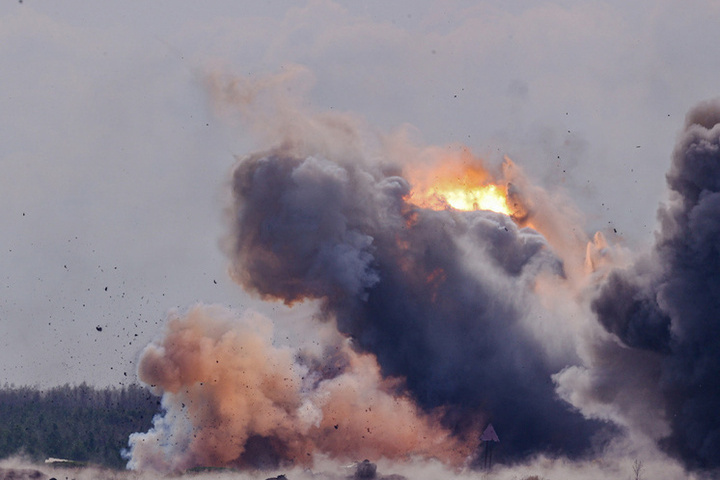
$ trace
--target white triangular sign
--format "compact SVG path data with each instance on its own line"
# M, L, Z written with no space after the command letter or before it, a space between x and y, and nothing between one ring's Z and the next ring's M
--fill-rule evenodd
M487 428L485 429L480 438L481 441L490 441L499 442L499 439L492 425L493 424L489 424Z

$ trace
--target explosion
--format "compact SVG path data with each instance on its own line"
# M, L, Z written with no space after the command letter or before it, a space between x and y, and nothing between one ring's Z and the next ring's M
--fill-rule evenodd
M344 461L366 456L400 461L420 457L460 468L479 460L479 434L491 421L503 442L494 454L496 461L511 463L546 454L575 459L589 459L621 439L647 439L693 468L718 468L717 423L706 420L717 403L717 311L717 252L718 166L719 104L692 113L686 141L679 147L668 182L678 197L662 211L662 231L652 257L620 270L602 234L590 239L567 202L536 187L507 159L496 176L465 148L452 155L373 141L355 118L339 114L311 114L291 108L281 109L282 115L260 115L261 137L272 140L266 148L238 159L230 178L229 232L222 246L230 261L230 275L247 292L290 305L312 299L318 307L314 318L298 319L313 340L297 347L278 346L271 320L200 306L170 319L164 337L147 347L140 358L139 377L163 397L164 412L155 418L153 430L130 438L130 468L180 471L197 466L271 467L281 465L311 465L319 457ZM263 89L253 83L212 79L211 88L221 106L235 105L248 116ZM703 364L691 366L700 350Z
M447 165L428 175L433 182L429 185L414 184L407 201L419 207L437 210L450 208L460 211L486 210L509 215L513 214L507 200L507 188L495 183L490 183L489 174L477 166L466 165L459 169L448 168Z
M241 373L216 374L217 365L200 375L189 369L203 362L188 359L244 329L226 322L220 332L212 325L175 338L184 321L172 320L165 341L149 346L140 359L139 377L162 393L166 414L156 420L155 430L131 438L131 467L174 471L197 465L253 466L248 451L262 450L270 465L312 463L318 455L350 460L364 452L397 460L415 457L438 458L455 468L477 461L479 433L491 421L509 447L496 453L495 459L519 460L537 444L576 457L591 447L593 436L606 428L601 422L586 420L557 397L550 376L577 357L550 351L528 328L542 307L535 297L534 284L539 275L562 279L563 263L540 233L520 226L506 214L491 211L479 197L468 196L470 211L420 207L421 197L440 199L439 189L490 187L497 183L479 159L464 148L449 156L432 149L419 152L424 162L417 162L389 147L373 153L362 130L350 117L323 114L279 119L276 144L238 160L231 177L232 204L228 209L229 233L223 246L231 262L230 275L245 291L290 305L316 299L322 324L352 343L337 351L337 341L317 340L323 348L310 356L302 348L291 354L293 362L267 375L284 379L268 389L263 381L244 381ZM346 377L363 388L331 396L328 387ZM233 91L241 82L219 90L234 102L248 97ZM359 354L377 368L354 369L352 359ZM198 415L182 406L207 404L207 414ZM564 438L553 433L558 428L576 432L576 439ZM400 418L412 429L386 428ZM250 353L241 344L230 349L241 357ZM214 383L240 382L238 386L208 388ZM268 417L261 427L247 418ZM252 360L252 364L278 364L270 360ZM362 420L372 408L374 421ZM560 333L568 329L558 323L553 330ZM512 179L523 181L517 168ZM364 428L347 428L364 421Z

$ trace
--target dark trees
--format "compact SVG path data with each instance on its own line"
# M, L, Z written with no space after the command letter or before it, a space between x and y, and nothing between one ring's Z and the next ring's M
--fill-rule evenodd
M22 453L37 461L52 457L96 464L108 467L123 468L125 463L120 454L121 449L126 448L129 435L134 432L147 431L151 426L152 418L159 410L159 398L152 395L146 388L133 384L119 388L95 389L84 383L78 386L66 385L43 391L28 387L15 387L6 385L0 391L0 458Z

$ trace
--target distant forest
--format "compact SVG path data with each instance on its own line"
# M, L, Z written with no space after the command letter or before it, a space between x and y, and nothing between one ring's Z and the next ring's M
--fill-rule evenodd
M151 426L153 416L160 411L160 400L147 389L138 385L131 385L119 388L96 389L84 383L78 386L67 385L43 391L28 387L17 387L5 385L0 391L0 458L5 458L14 454L22 454L40 462L51 457L89 463L114 468L124 468L126 461L121 457L120 450L127 448L129 435L134 432L146 432Z

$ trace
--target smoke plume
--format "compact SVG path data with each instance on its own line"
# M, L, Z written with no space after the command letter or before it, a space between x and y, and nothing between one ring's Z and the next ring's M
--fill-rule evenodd
M233 174L235 241L232 246L233 275L245 289L288 302L309 298L322 299L325 313L336 321L341 333L354 339L357 348L375 355L384 375L404 378L408 391L423 409L444 408L444 424L458 434L469 434L478 422L492 421L502 430L509 458L540 446L577 455L587 449L598 425L585 420L557 398L550 377L558 369L524 325L540 310L531 290L537 275L563 277L563 265L542 236L533 230L519 228L508 216L482 211L460 213L450 210L436 211L416 208L405 201L410 187L398 167L380 167L353 159L298 155L287 147L243 158ZM556 432L575 431L572 438Z
M652 250L627 268L613 271L606 279L591 306L605 330L612 334L612 340L596 343L591 369L565 372L567 384L583 385L584 392L576 397L574 403L588 411L599 409L609 410L618 422L637 426L690 468L717 469L720 465L720 418L717 414L720 396L720 216L720 101L702 103L687 114L685 127L673 155L671 168L666 178L671 197L658 211L660 225Z
M603 423L586 419L557 396L551 376L577 356L566 345L563 355L548 351L532 325L549 316L533 292L538 278L545 277L563 281L567 274L561 257L535 229L522 228L508 216L487 211L460 212L450 209L437 211L417 207L408 201L412 186L407 179L412 168L431 168L433 162L465 161L484 169L479 159L460 153L454 158L439 158L435 151L416 151L416 158L400 158L412 148L399 149L395 137L370 141L359 122L344 115L311 114L278 121L276 146L240 159L232 175L233 206L230 210L232 233L226 248L232 263L231 274L242 287L267 299L278 299L290 304L307 299L320 299L325 317L332 320L343 335L353 339L354 348L375 355L383 376L403 378L406 391L425 412L441 408L443 425L460 438L477 435L478 426L491 420L504 440L503 456L512 460L537 451L562 452L573 457L587 452L603 429ZM551 201L524 189L520 170L510 165L518 198L526 195L524 217L551 224L549 215L534 214L532 198L539 204ZM249 98L234 89L258 90L234 83L218 88L229 102Z
M146 348L141 357L138 376L164 397L153 430L130 437L129 468L180 471L196 466L270 467L314 464L320 457L341 460L426 458L457 468L478 459L479 432L491 421L501 440L494 457L504 463L559 456L579 460L600 456L605 449L654 452L652 445L660 445L692 469L719 466L720 437L714 408L720 403L718 317L720 297L720 264L717 241L720 236L720 105L704 104L691 112L667 178L673 197L660 210L661 225L653 251L633 260L598 233L591 239L583 233L582 218L566 201L534 186L509 159L495 172L464 148L418 148L402 131L389 135L376 132L352 115L307 112L282 86L290 81L309 85L307 70L289 68L282 76L251 80L214 77L208 82L219 112L230 117L234 108L262 144L257 152L239 158L229 179L228 234L223 242L232 277L246 292L291 305L312 300L318 305L317 318L302 324L309 335L316 335L316 348L278 346L271 321L256 314L239 315L218 307L198 306L169 318L164 336ZM433 181L440 169L472 170L505 192L511 215L484 210L431 209L414 203L414 189Z

